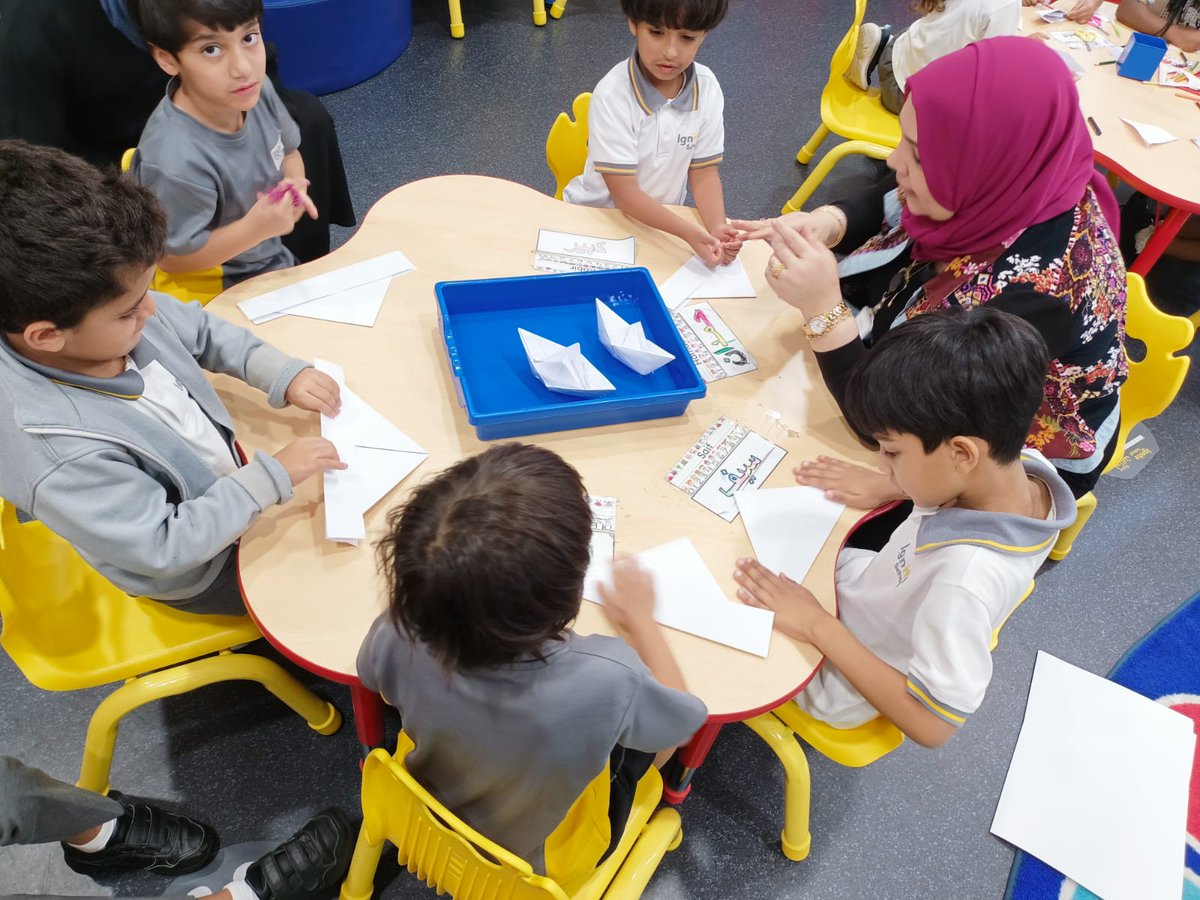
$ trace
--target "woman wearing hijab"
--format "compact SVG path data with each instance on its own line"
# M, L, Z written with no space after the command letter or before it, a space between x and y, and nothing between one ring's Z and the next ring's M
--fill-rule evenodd
M1116 198L1093 165L1093 151L1071 74L1053 49L1023 37L998 37L971 44L928 65L910 78L900 118L902 141L886 162L895 175L863 194L835 204L769 222L735 222L748 236L769 238L774 252L766 278L779 297L804 312L808 334L827 385L840 405L849 372L880 335L925 312L955 306L993 305L1030 321L1044 337L1052 357L1042 404L1027 441L1054 463L1077 497L1091 489L1112 453L1119 417L1119 388L1127 374L1124 341L1125 271L1113 228L1119 220ZM798 480L828 490L831 497L869 508L896 497L894 486L881 474L825 458L797 469ZM833 252L849 254L838 264Z

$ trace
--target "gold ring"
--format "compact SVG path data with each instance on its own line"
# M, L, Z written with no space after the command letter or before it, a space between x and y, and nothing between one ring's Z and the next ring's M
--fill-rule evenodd
M787 268L777 257L773 256L769 259L768 269L772 275L779 277Z

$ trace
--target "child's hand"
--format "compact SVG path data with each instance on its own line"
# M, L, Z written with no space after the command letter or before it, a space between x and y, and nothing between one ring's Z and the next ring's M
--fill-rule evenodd
M888 476L879 471L821 455L816 461L804 461L793 470L797 484L815 487L823 491L827 499L861 509L872 510L894 500L901 499L905 496Z
M277 452L275 456L287 471L294 487L316 474L328 470L344 470L348 466L339 458L335 445L323 437L311 436L296 439Z
M326 374L310 367L297 374L285 391L285 398L288 403L302 410L317 412L333 417L340 411L340 389L336 381Z
M736 258L742 246L742 241L739 230L730 224L723 224L714 229L712 233L721 243L722 253L721 265L733 262Z
M314 203L307 193L307 188L311 183L307 178L297 179L285 178L279 182L272 191L270 195L285 194L290 198L293 206L293 222L298 221L306 213L315 221L318 217L318 211Z
M738 597L745 604L772 610L775 614L774 627L788 636L813 643L816 627L830 615L806 588L782 575L775 575L754 559L740 559L733 577L739 582Z
M699 258L709 267L714 267L720 264L723 256L723 248L720 240L703 229L699 227L694 236L687 241Z
M633 634L647 627L657 627L654 622L655 593L652 575L640 567L636 560L627 558L619 561L613 566L611 587L602 581L598 586L604 616L616 631Z
M766 271L766 282L782 300L810 317L833 309L841 299L836 256L805 227L796 230L779 220L773 220L771 244L774 255Z
M1076 0L1070 10L1066 12L1066 19L1084 24L1089 23L1096 11L1104 0Z
M257 201L246 214L245 218L249 223L254 233L263 241L291 233L294 229L298 217L295 213L292 196L289 192L274 190L266 193L259 192Z

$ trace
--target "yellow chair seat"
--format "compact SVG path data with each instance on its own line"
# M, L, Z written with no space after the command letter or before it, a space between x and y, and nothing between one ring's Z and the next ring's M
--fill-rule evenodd
M396 846L399 862L437 892L464 900L500 898L507 900L597 900L601 897L628 900L639 897L666 852L678 846L682 836L679 813L671 808L658 809L663 786L658 770L652 767L637 786L628 825L616 849L577 890L569 893L552 879L534 873L531 864L482 836L450 811L417 782L402 762L414 745L402 731L394 757L382 750L374 750L364 763L362 791L363 820L350 868L340 894L341 900L369 900L385 839Z
M120 719L145 703L221 681L256 680L305 719L318 733L331 734L340 728L341 716L333 706L315 695L274 662L251 654L231 653L230 649L262 637L249 616L201 616L179 611L158 602L126 595L84 562L68 544L39 523L18 524L13 505L0 501L0 643L24 675L37 687L53 691L81 690L115 682L125 682L97 706L88 728L79 785L105 793Z
M562 199L564 190L568 183L585 170L588 150L588 115L590 107L591 92L578 94L571 105L574 119L566 112L559 113L548 134L545 147L547 164L556 180L555 199Z
M846 729L837 728L809 715L793 702L789 701L771 712L799 737L827 757L847 767L862 767L870 764L900 746L904 739L903 733L886 718L878 717L854 728Z

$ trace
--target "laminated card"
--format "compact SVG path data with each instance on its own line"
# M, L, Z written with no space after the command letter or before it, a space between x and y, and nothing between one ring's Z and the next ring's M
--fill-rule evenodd
M737 492L756 490L784 457L787 452L759 434L727 417L721 417L701 437L667 475L667 480L687 493L696 501L728 522L733 522L738 514Z

